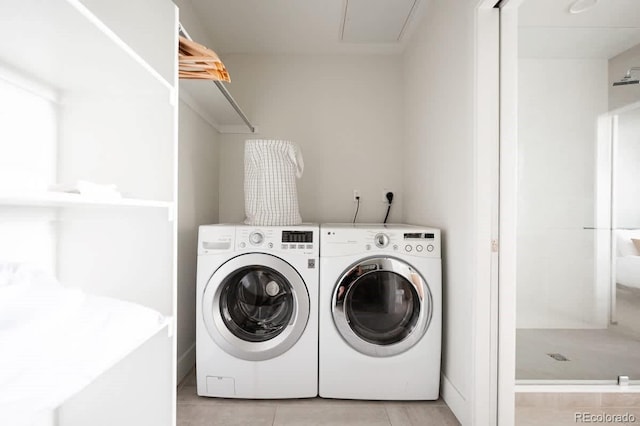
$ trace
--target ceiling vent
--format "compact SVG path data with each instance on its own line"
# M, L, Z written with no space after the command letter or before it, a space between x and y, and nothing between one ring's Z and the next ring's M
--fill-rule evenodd
M400 41L420 0L345 0L345 6L343 16L341 32L341 41L351 43L392 43Z

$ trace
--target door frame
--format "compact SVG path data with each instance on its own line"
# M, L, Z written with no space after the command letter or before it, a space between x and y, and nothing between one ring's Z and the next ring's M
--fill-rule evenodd
M475 160L474 181L474 216L475 224L474 252L475 284L473 312L473 327L472 395L468 423L474 425L512 424L498 420L503 417L499 409L505 403L500 386L499 355L499 254L499 207L500 99L500 9L496 7L499 0L479 0L476 9L476 26L474 100L474 156ZM508 388L505 394L513 399L513 388Z
M498 286L499 295L498 310L499 319L498 378L498 425L510 425L515 423L515 378L516 356L516 293L517 227L518 135L518 9L524 0L503 0L500 4L500 113L499 196L499 252L500 262L498 270L499 281Z
M476 189L476 261L477 281L475 298L474 389L471 424L514 425L515 411L516 285L517 178L518 68L518 9L524 0L480 0L477 10L476 23L476 142Z

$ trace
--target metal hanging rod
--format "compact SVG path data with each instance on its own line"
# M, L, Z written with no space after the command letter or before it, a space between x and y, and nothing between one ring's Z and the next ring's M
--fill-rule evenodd
M213 83L217 86L220 91L237 113L247 126L251 132L251 133L255 133L255 126L251 123L246 115L221 81L215 81L214 79ZM184 28L180 22L179 25L179 34L189 40L193 40L189 35Z

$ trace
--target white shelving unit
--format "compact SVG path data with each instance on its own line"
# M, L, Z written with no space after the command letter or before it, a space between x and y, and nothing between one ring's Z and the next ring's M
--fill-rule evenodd
M50 256L53 272L62 284L92 294L137 303L158 312L166 319L135 344L129 346L110 364L90 373L98 378L77 391L49 413L23 413L45 421L37 424L66 426L105 425L175 426L176 378L176 338L175 334L176 300L177 225L175 216L177 199L178 80L177 76L178 10L170 0L0 0L0 78L30 91L40 92L55 103L57 133L55 155L50 159L55 175L49 184L68 184L80 180L117 185L126 198L103 198L55 192L3 182L0 191L0 253L12 253L17 226L41 221L52 239ZM45 253L36 237L25 235L21 252ZM0 147L13 141L0 139ZM57 383L40 383L53 388Z
M124 207L157 208L161 209L172 210L174 205L172 202L165 201L147 200L127 198L101 198L72 193L45 191L16 191L12 192L4 191L0 191L0 206L46 207L71 207L75 206L82 207Z

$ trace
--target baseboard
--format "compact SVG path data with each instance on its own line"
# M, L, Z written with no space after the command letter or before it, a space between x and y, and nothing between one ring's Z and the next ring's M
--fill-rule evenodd
M196 346L195 341L183 354L178 357L177 364L177 383L180 383L191 371L195 365L196 359Z
M470 425L471 423L468 418L469 408L466 399L450 381L444 374L441 374L441 396L449 407L458 420L463 425Z

